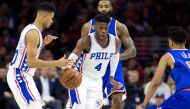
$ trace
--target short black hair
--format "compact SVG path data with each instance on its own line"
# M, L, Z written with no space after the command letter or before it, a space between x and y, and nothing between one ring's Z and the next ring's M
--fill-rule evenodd
M110 18L111 16L107 13L97 13L95 17L96 22L100 22L109 23L110 22Z
M37 12L38 10L38 12L41 11L54 12L55 14L55 8L53 4L49 2L43 2L39 4Z
M168 29L168 34L170 39L177 43L184 43L187 39L187 33L186 32L182 27L170 26Z

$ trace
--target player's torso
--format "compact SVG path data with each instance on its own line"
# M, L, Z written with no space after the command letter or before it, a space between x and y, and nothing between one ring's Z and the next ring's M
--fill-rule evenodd
M118 37L117 32L117 28L116 30L117 22L119 21L115 20L117 19L111 18L111 20L109 24L108 33L109 34L113 35L114 37ZM94 19L92 19L90 23L91 23L90 29L89 30L89 34L95 32L94 28L92 27L96 24L96 20ZM123 62L119 61L118 66L119 67L121 68L117 69L117 70L121 69L120 72L122 72L122 63ZM121 47L120 49L120 53L122 53L123 52L123 48ZM109 65L108 68L109 70Z
M83 71L81 72L85 75L92 76L90 77L97 78L102 77L105 73L109 62L110 60L110 59L116 51L116 46L115 37L113 35L109 35L109 41L108 45L104 48L101 47L96 40L95 35L95 33L93 33L89 34L89 35L91 42L91 47L89 52L84 54L84 59L81 70Z
M37 27L34 25L30 24L26 26L21 33L19 41L17 46L16 49L14 56L10 65L9 68L17 68L32 75L34 75L34 73L36 69L34 68L29 68L27 64L27 59L26 50L27 52L26 45L26 34L31 30L37 30L39 34L39 43L37 51L37 55L36 57L37 59L41 51L42 45L42 37L41 33Z
M173 80L175 81L176 85L176 89L179 90L183 89L184 88L190 88L190 80L189 82L190 78L190 50L186 49L187 50L173 50L169 51L169 54L172 55L174 63L174 67L170 72L170 74Z

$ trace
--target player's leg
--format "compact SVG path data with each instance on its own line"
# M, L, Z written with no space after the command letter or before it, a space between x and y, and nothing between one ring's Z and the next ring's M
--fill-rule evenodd
M113 87L113 86L109 81L109 85L107 85L107 90L108 96L112 109L123 109L125 104L125 102L124 102L126 98L126 95L124 95L125 93L125 88L124 77L122 69L121 69L118 67L116 71L116 73L114 77L114 78L116 81L121 83L122 85L122 87L121 88L114 91L112 91ZM123 99L124 97L125 99Z
M86 99L86 90L87 92L86 85L86 81L83 75L82 80L82 81L79 87L76 89L69 90L69 102L67 103L70 103L70 107L72 107L72 109L85 109ZM68 107L67 109L69 109Z
M111 96L112 100L111 109L123 109L124 107L124 101L122 100L123 92L122 93L120 92L116 92L118 93L113 93Z
M101 109L103 105L103 100L102 85L102 79L100 78L101 79L91 80L90 84L89 82L88 85L89 86L87 90L87 94L86 107L85 109Z
M32 76L29 75L20 71L19 69L9 69L8 73L7 74L7 81L10 88L12 92L17 103L21 109L28 109L31 103L33 104L31 105L36 104L36 106L40 106L39 105L41 106L36 109L38 109L43 108L41 107L45 104L44 103L41 98L39 94L33 79Z

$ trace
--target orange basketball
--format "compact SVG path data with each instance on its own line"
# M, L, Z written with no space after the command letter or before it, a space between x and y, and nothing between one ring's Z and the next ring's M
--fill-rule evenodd
M68 69L61 70L59 77L59 79L61 83L65 88L70 89L74 89L78 87L81 83L82 79L82 75L76 70L70 68L66 68Z

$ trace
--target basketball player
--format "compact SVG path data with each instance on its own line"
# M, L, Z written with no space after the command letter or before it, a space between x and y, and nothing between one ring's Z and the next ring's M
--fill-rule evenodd
M49 35L44 38L44 40L43 41L41 32L45 29L49 28L52 23L53 23L53 19L55 11L54 6L49 3L45 2L40 4L38 9L36 18L34 22L33 23L26 26L21 33L14 57L9 67L8 73L7 76L7 81L10 88L15 98L18 105L19 105L20 109L41 109L44 104L37 89L32 76L34 75L36 68L47 67L55 67L53 66L61 67L74 64L71 60L64 59L66 58L64 57L58 60L50 61L46 61L38 59L38 57L43 46L47 45L48 44L53 40L57 38L57 37Z
M115 73L119 59L119 49L121 45L121 41L117 38L116 38L112 35L107 33L110 20L110 16L109 15L105 13L100 13L102 14L97 14L95 18L97 22L94 26L95 32L91 33L88 37L82 38L79 39L76 46L73 51L70 55L68 59L72 59L76 61L82 52L85 51L83 61L81 69L83 76L81 84L77 89L69 91L70 99L70 100L72 104L72 109L99 109L102 107L103 103L102 82L102 78L106 71L109 61L110 63L110 68L111 72L109 76L110 76L110 80L111 82L115 87L116 88L120 88L121 84L115 81L114 78Z
M148 89L148 91L143 103L144 104L139 105L136 109L145 109L151 97L152 97L160 83L161 82L165 72L168 70L169 73L171 77L175 82L176 86L176 91L174 94L161 104L159 109L189 109L190 101L190 76L190 50L185 47L185 45L187 38L186 32L180 27L177 27L173 26L169 28L169 46L171 50L170 50L165 54L162 56L160 60L154 76Z
M123 95L125 91L124 76L122 68L122 64L121 60L125 60L136 56L136 49L134 45L134 43L129 34L128 30L126 26L115 19L113 18L111 18L110 23L108 29L108 33L113 35L114 36L119 38L122 42L124 46L124 48L121 48L120 51L120 59L116 72L114 79L122 84L122 87L118 89L114 90L111 89L113 89L113 85L109 83L109 76L106 76L110 74L109 65L107 71L103 79L104 89L105 87L107 88L107 92L106 92L109 98L109 99L111 103L111 99L113 100L112 105L112 109L123 109L124 107L124 101L122 101L122 95ZM98 6L97 8L98 12L103 13L107 13L111 15L111 14L113 10L112 4L110 0L101 0L98 2ZM94 19L92 19L92 20L88 22L83 26L81 34L82 37L85 37L94 32L95 32L94 28L92 27L96 24L96 20Z

